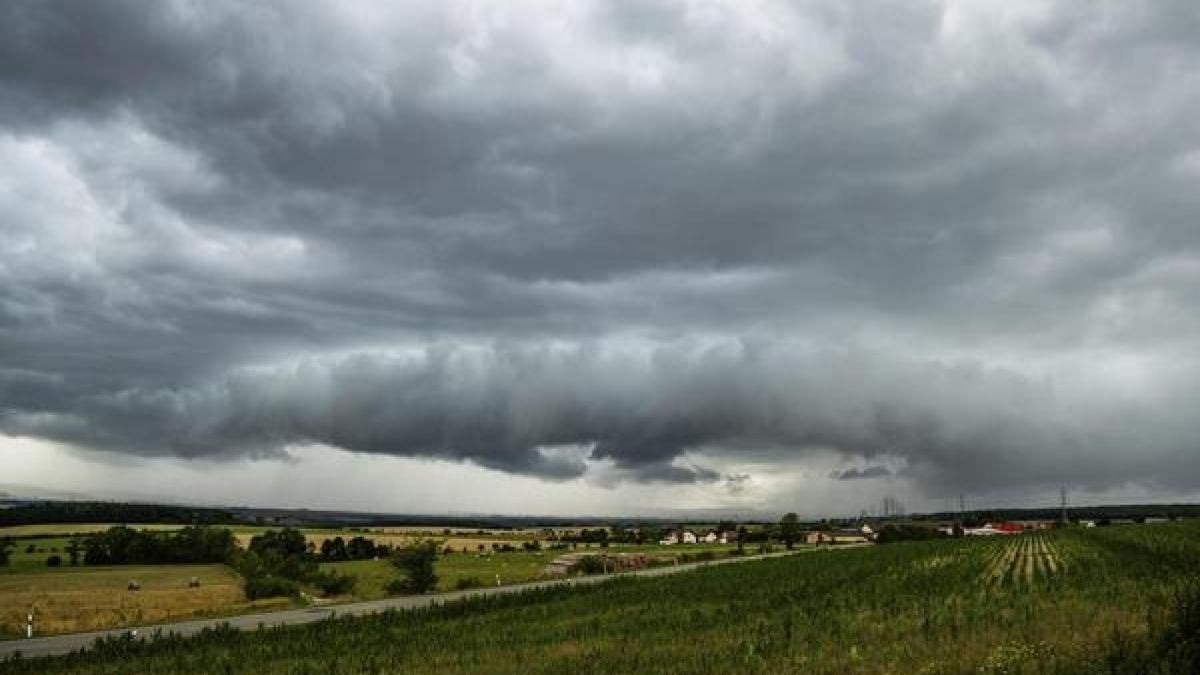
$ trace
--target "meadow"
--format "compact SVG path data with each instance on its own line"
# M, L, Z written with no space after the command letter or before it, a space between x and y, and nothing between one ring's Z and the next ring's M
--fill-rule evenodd
M455 553L440 556L435 566L439 591L456 590L464 580L471 580L471 586L490 586L516 584L547 578L543 572L546 566L558 556L569 553L617 554L622 553L645 553L656 556L669 557L710 552L719 557L726 556L737 546L720 544L663 546L655 545L612 545L606 548L581 545L576 549L508 552L482 555L474 553ZM333 570L354 575L357 581L352 595L354 599L368 600L386 597L385 585L397 572L387 560L362 560L344 562L322 563L321 570Z
M621 578L592 587L542 590L505 597L469 600L425 610L326 621L312 625L250 633L216 630L195 638L108 644L88 654L0 664L0 675L72 673L137 674L149 672L298 674L305 673L613 673L870 673L1075 675L1096 672L1189 672L1185 670L1118 670L1115 663L1148 663L1149 646L1171 628L1173 602L1195 576L1200 555L1200 521L1029 534L1005 538L926 541L811 554L702 569L663 578Z

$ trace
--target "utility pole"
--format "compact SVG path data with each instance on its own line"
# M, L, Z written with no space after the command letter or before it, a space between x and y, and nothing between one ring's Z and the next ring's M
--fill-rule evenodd
M1067 491L1065 486L1060 486L1061 515L1060 518L1061 522L1065 525L1069 522L1068 517L1068 506Z

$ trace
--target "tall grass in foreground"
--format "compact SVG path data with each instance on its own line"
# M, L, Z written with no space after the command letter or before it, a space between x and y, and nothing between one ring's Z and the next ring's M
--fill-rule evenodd
M1188 636L1200 627L1200 606L1186 591L1200 561L1200 521L1094 529L984 540L946 540L827 552L711 568L659 579L621 579L595 587L561 588L456 603L436 608L249 633L217 629L191 639L168 638L151 643L108 642L85 654L0 665L0 674L283 673L573 673L873 673L1078 675L1082 673L1156 674L1188 672Z

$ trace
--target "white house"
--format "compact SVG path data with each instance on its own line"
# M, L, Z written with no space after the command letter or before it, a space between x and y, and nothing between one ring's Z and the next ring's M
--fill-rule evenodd
M701 537L699 539L700 542L705 543L714 543L718 542L720 538L715 531L709 531Z

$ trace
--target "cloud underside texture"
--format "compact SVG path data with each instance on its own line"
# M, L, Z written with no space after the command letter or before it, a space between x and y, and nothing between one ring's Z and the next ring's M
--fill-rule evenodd
M275 455L291 443L322 443L352 451L447 459L561 481L603 466L628 480L712 481L741 460L786 470L832 452L850 464L841 479L909 478L932 493L1066 483L1102 488L1137 480L1184 490L1200 488L1195 428L1199 240L1198 13L1191 3L1004 3L998 6L744 3L724 7L685 3L389 7L347 4L47 3L0 6L0 385L0 430L124 453L231 459Z

